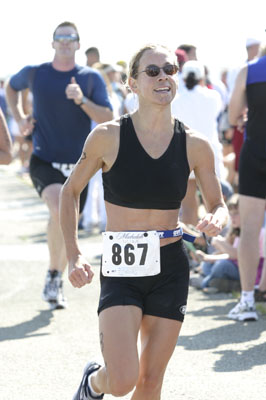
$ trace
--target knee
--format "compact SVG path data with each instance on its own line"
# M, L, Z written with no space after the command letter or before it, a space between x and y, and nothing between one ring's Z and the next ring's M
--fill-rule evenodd
M226 263L222 262L225 260L221 260L216 262L215 263L213 267L212 273L212 277L220 278L224 276L225 269L226 267Z
M49 207L50 214L50 218L53 222L58 223L59 223L60 213L59 208L59 204L52 204L54 205Z
M114 397L122 397L124 396L133 390L136 384L137 378L134 376L124 375L125 374L120 374L115 377L114 376L110 378L108 384L110 392Z
M137 385L139 390L146 395L147 398L157 398L158 393L160 393L162 384L162 378L163 377L152 374L148 375L144 375L139 378L138 385Z

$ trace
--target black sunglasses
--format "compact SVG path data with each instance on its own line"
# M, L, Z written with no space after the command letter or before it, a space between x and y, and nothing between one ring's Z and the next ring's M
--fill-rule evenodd
M158 65L151 64L146 67L145 70L138 72L140 73L144 72L150 77L155 77L159 75L161 69L168 75L172 75L176 74L178 70L178 66L173 64L166 64L166 65L162 67L156 66Z

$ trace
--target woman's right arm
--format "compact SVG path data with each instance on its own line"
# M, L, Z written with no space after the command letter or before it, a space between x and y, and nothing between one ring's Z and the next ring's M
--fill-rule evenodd
M74 287L81 287L91 282L93 275L91 267L83 257L79 248L78 241L79 195L87 184L92 176L101 168L105 167L108 156L114 145L115 141L111 141L114 129L107 123L97 126L89 135L85 143L81 157L75 166L71 174L63 186L60 198L60 222L65 242L67 258L69 263L69 279Z

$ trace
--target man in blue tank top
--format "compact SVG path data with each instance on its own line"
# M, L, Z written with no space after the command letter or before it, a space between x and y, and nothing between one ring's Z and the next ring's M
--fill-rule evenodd
M52 46L55 51L53 61L35 66L26 66L16 74L12 76L7 87L7 99L13 115L19 126L20 132L24 135L32 132L33 142L33 152L30 163L30 176L37 191L47 205L50 215L47 234L50 259L50 264L45 283L43 294L43 299L49 303L51 308L65 308L65 302L62 289L62 274L67 264L63 239L59 223L59 198L61 188L81 154L84 143L91 129L91 120L101 123L112 119L112 108L109 101L104 81L99 73L91 68L78 66L75 62L75 53L80 47L78 30L74 23L68 22L63 22L54 30ZM19 107L19 92L29 87L33 95L33 116L28 116L23 114ZM86 200L87 189L86 187L80 197L80 213Z
M254 288L259 260L260 255L259 248L259 236L264 219L266 202L266 137L265 133L266 127L266 55L261 55L261 57L250 62L243 68L239 72L229 106L229 116L231 125L238 125L241 117L246 107L248 108L248 118L245 131L245 139L241 151L239 169L239 206L241 222L240 223L241 229L240 242L238 248L238 256L242 291L240 302L229 312L228 317L232 319L242 321L258 319L255 305L256 293L254 298Z

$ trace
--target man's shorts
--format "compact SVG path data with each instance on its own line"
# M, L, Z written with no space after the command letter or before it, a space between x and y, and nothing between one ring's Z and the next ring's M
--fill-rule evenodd
M266 158L262 159L258 158L250 152L247 142L244 142L241 152L240 156L239 171L239 194L259 198L266 199Z
M53 167L51 163L45 161L36 156L37 155L32 154L30 162L30 176L34 186L38 193L41 198L43 189L52 184L64 184L67 178L59 169ZM80 196L80 214L84 207L86 200L88 188L88 184L82 192Z
M189 264L186 249L182 239L176 242L166 245L160 248L161 260L161 270L160 274L154 276L138 277L117 277L106 277L101 274L100 278L101 282L101 290L98 310L98 314L103 310L113 306L124 305L134 305L142 309L143 314L172 319L183 322L186 308L188 292L189 278Z

